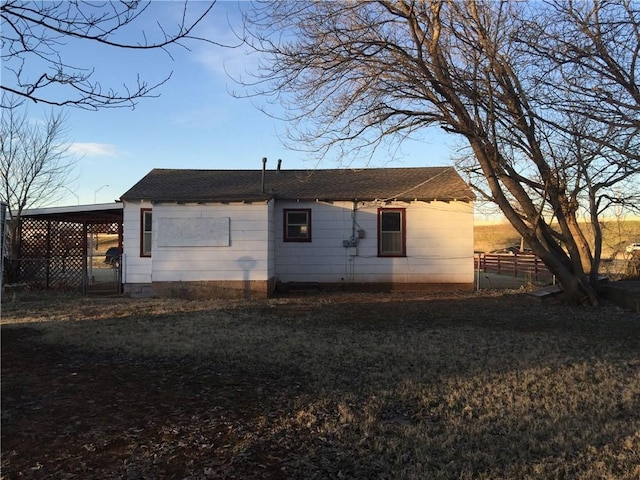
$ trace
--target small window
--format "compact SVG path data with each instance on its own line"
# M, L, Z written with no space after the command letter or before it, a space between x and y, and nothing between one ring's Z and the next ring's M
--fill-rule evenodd
M284 234L283 238L285 242L311 242L311 209L284 209Z
M141 209L141 232L140 255L142 257L150 257L152 250L152 213L151 209Z
M378 209L378 252L379 256L406 256L406 230L405 209Z

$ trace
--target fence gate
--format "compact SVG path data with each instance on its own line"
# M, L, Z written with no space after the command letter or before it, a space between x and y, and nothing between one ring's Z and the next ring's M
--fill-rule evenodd
M86 291L93 293L121 293L121 252L120 223L90 223L87 227Z
M122 242L122 209L118 208L109 216L100 211L100 215L83 214L49 215L29 216L21 218L20 231L20 254L18 260L18 281L36 289L74 290L82 292L121 293L120 261L106 263L106 251L113 247L120 253Z

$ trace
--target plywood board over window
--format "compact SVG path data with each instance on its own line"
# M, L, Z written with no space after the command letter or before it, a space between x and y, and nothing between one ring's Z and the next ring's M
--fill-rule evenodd
M230 217L220 217L218 218L158 218L157 247L224 247L230 245Z

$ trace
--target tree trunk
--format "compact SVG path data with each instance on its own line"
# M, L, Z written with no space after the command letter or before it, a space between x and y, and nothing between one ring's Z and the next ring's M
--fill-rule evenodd
M590 282L588 276L581 272L577 272L573 267L573 263L567 261L566 254L562 254L546 251L541 255L537 253L536 248L532 246L533 251L538 254L547 267L555 276L563 291L565 298L569 303L576 304L588 304L594 306L598 305L599 301L597 292L595 288Z
M575 304L583 304L598 305L598 295L594 285L589 280L591 262L584 263L590 256L589 247L580 230L574 215L565 215L568 209L563 207L559 213L559 220L561 224L562 237L568 247L569 253L561 248L554 237L552 228L543 218L523 190L521 185L506 175L500 175L500 164L496 161L500 153L485 139L469 136L468 140L483 171L492 195L492 199L515 229L527 242L535 254L539 256L551 273L555 275L568 302ZM507 196L505 190L518 199L520 207L525 213L518 212Z

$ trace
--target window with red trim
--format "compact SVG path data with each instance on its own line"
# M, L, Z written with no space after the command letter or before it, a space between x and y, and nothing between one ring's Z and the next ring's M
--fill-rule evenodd
M284 209L284 227L283 240L286 242L311 242L311 209Z
M140 223L141 227L140 244L140 257L150 257L152 249L152 210L147 208L148 209L140 209L141 216Z
M378 256L406 256L406 210L403 208L380 208L378 211Z

